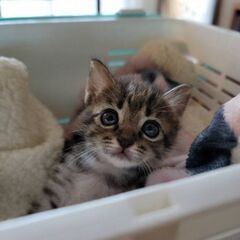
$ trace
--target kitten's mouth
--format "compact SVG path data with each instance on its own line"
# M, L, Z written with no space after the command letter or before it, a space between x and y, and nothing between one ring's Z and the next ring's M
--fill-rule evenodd
M134 159L134 156L132 152L128 149L123 150L119 148L110 149L106 149L106 147L103 151L105 156L105 159L114 166L119 168L123 168L134 167L138 165L140 164Z
M111 155L118 158L122 160L131 160L130 157L126 152L122 151L123 152L112 154Z
M125 160L129 161L131 160L131 156L130 153L126 150L122 150L120 151L110 151L112 152L108 151L105 151L105 153L113 157L115 157L121 160Z

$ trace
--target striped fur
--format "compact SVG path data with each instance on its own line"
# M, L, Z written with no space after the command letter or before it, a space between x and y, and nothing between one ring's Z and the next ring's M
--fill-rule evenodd
M153 75L151 75L151 81L144 81L140 74L123 76L115 79L104 65L99 60L92 60L91 65L90 74L88 84L85 91L85 96L77 116L71 124L71 130L66 140L63 157L59 163L55 166L43 191L44 198L39 204L34 202L32 212L65 206L103 197L137 188L144 186L146 178L150 172L161 166L161 160L174 143L180 124L180 119L190 95L190 87L185 85L173 89L166 93L164 93L154 85ZM116 113L118 117L118 122L112 126L104 126L101 121L103 114L106 109L110 109ZM158 135L152 139L143 132L143 126L146 121L153 121L160 126Z

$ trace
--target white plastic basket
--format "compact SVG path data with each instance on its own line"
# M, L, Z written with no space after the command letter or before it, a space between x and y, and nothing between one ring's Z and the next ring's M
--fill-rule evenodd
M240 92L240 70L239 66L240 58L240 34L212 27L203 26L183 21L158 18L143 18L131 19L103 19L98 21L89 19L66 21L24 22L16 24L8 23L0 25L0 55L15 57L25 62L30 71L32 82L32 87L36 95L59 117L67 116L71 113L76 102L80 87L86 80L90 57L100 57L112 67L120 66L126 58L148 40L155 38L163 38L177 43L182 52L195 62L198 75L195 84L193 100L199 104L204 118L210 119L217 108L223 103ZM240 176L240 165L235 165L185 179L142 189L99 200L11 220L0 223L0 239L35 239L85 239L138 239L191 240L205 239L212 240L223 239L240 240L240 192L239 188Z

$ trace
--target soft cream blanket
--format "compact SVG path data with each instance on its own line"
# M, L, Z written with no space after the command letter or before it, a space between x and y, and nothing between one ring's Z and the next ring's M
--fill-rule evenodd
M31 202L35 200L40 196L42 187L46 178L47 172L61 151L63 140L62 128L57 123L52 114L34 97L29 88L27 69L24 64L14 59L0 57L0 218L1 220L22 215L29 209Z

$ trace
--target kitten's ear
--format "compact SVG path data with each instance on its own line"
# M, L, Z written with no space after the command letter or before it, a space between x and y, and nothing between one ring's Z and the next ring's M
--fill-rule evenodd
M89 77L86 89L85 90L85 96L84 100L86 104L90 99L91 99L95 97L105 89L110 87L114 85L115 81L112 75L108 69L100 60L96 59L92 59L90 63L90 68Z
M180 116L182 115L185 109L189 99L191 95L191 89L192 89L191 85L186 84L182 84L182 85L176 87L167 92L163 95L163 98L175 113Z

